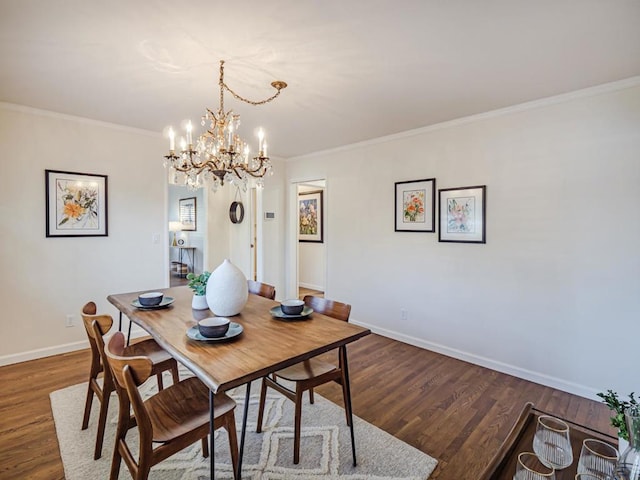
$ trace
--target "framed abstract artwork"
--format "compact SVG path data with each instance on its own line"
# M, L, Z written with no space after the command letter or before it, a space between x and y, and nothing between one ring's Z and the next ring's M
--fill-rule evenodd
M473 186L471 187L464 187L444 189L439 189L439 242L478 243L486 244L486 186Z
M314 191L299 193L298 198L298 238L300 242L310 242L323 243L323 190Z
M197 210L196 197L190 197L190 198L179 199L179 220L182 225L181 231L197 231Z
M396 232L435 232L435 188L436 182L435 178L427 179L398 182L395 183L395 213L394 215Z
M51 170L45 170L46 224L46 237L108 236L107 188L108 184L106 175L91 174Z

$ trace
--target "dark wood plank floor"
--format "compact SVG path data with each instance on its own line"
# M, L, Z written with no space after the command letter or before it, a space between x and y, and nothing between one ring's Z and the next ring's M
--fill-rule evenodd
M615 434L609 423L609 410L602 404L470 364L376 335L371 335L349 346L349 353L354 409L355 414L439 460L439 465L431 478L441 480L473 480L480 474L508 432L525 402L532 401L539 408L600 430ZM0 480L17 479L52 480L64 478L48 395L52 391L87 380L89 351L81 351L0 368ZM343 400L336 384L318 388L320 394L340 404ZM82 412L78 412L79 429Z

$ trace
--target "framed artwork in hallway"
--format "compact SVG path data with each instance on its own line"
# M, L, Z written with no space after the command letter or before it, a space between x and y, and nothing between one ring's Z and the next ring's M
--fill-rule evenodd
M319 191L301 192L298 196L298 238L300 242L310 242L323 243L323 190L317 190Z

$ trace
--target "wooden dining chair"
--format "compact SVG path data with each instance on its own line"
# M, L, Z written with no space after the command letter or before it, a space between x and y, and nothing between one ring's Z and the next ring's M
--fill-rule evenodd
M150 358L144 356L132 357L123 355L125 348L125 339L122 332L116 332L110 340L106 348L106 355L114 376L119 400L119 413L116 431L116 439L109 480L117 480L123 458L134 480L147 480L151 467L199 440L202 441L203 456L208 457L209 453L207 440L210 429L209 390L197 377L190 377L171 386L144 400L137 388L151 376L153 367ZM232 399L223 393L215 394L215 407L214 430L222 427L227 430L232 464L235 478L237 478L238 451L234 412L236 405ZM127 430L136 426L139 432L139 452L137 462L126 441ZM134 416L129 416L132 407Z
M113 378L110 369L105 367L107 363L104 354L104 341L103 336L112 328L113 320L110 315L97 315L95 302L88 302L83 308L81 314L91 349L91 364L82 427L82 431L88 427L94 394L101 401L94 454L94 460L101 457L104 433L110 395L115 389ZM157 375L159 389L163 388L162 372L170 370L175 384L179 381L177 362L152 339L147 339L125 348L123 355L136 356L143 355L151 358L153 369L153 374ZM102 387L98 382L98 376L102 372L103 376Z
M293 463L298 465L300 454L300 441L302 402L303 392L309 391L310 403L314 404L313 388L331 381L335 381L342 386L347 425L350 425L351 412L347 400L347 385L343 368L344 360L343 350L341 348L338 355L338 365L313 358L278 371L268 377L263 377L262 381L256 432L260 433L262 429L263 418L267 387L271 387L293 401L295 405L294 422L294 456ZM348 321L350 315L351 305L318 297L308 295L303 298L306 305L312 308L315 312L344 321ZM295 383L295 391L278 382L278 378Z
M249 293L255 294L272 300L275 300L276 291L274 286L265 283L259 282L252 280L247 280Z

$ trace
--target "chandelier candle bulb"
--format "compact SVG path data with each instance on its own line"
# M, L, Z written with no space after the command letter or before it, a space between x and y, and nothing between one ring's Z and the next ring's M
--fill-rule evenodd
M170 127L169 130L168 134L169 136L169 147L170 152L175 152L175 133L172 127Z
M187 139L186 143L189 145L192 145L192 124L190 120L187 124L186 128L187 134Z

